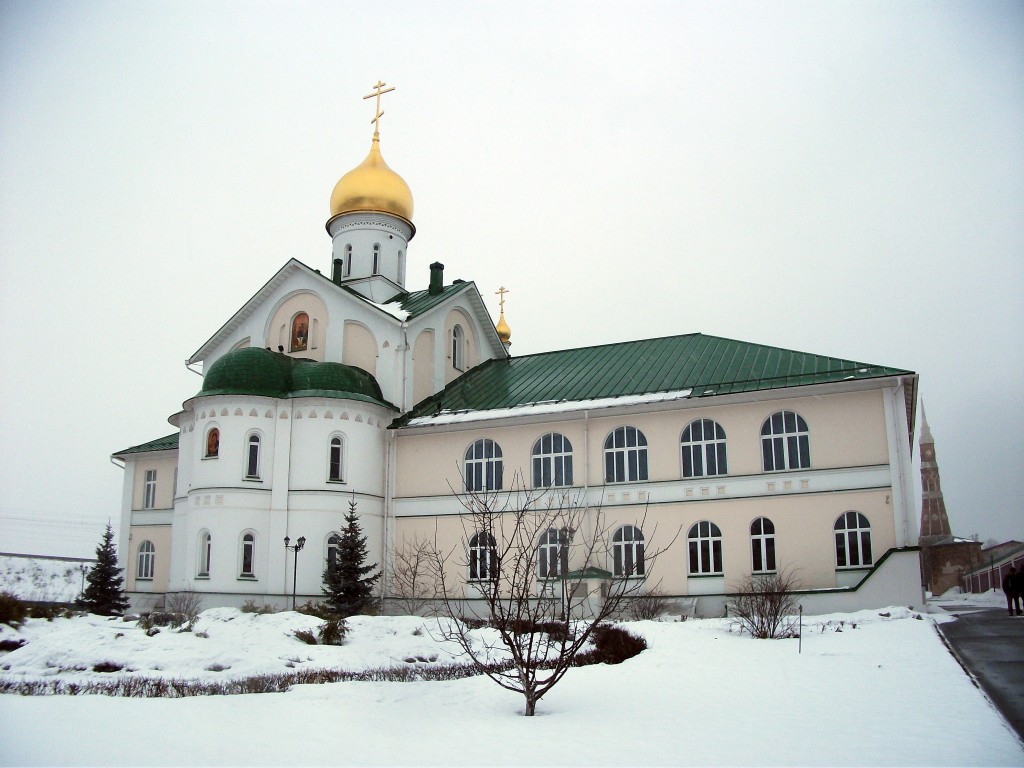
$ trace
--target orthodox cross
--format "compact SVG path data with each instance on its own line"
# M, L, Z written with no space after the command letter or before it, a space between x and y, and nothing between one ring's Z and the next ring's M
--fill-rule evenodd
M502 286L496 293L500 298L500 311L503 312L503 308L505 299L504 300L504 295L510 291Z
M363 97L364 99L376 98L376 102L375 117L370 121L375 127L375 134L379 134L379 120L383 113L380 109L380 98L382 94L395 90L395 87L391 87L385 88L386 84L378 79L378 83L374 85L375 92Z

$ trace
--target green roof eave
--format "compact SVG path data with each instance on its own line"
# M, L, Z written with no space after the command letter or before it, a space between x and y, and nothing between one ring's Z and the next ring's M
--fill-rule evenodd
M113 457L142 453L177 450L179 439L179 432L138 445L127 448L112 454Z

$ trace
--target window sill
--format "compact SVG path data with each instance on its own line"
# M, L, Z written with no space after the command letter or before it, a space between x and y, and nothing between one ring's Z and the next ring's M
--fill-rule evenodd
M148 577L141 576L137 576L135 580L138 582L141 581L151 582L153 581L153 577L152 576Z
M254 575L247 575L243 574L238 576L236 580L243 581L258 581L258 578Z
M341 485L346 485L348 482L343 479L328 479L326 482L330 484Z
M210 576L207 574L199 574L194 577L195 580L201 580L205 581L210 579Z
M220 457L217 455L211 455L202 457L203 462L204 461L209 460L216 460Z
M264 481L259 477L251 477L247 476L242 478L243 482L260 483Z
M724 573L720 572L718 573L714 573L688 574L688 579L702 579L719 578L723 578Z

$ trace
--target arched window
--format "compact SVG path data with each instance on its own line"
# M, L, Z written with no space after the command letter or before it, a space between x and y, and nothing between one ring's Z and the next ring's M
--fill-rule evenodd
M332 569L336 567L338 560L341 542L340 537L336 534L332 534L327 541L326 563L327 569Z
M207 578L210 574L212 545L212 538L209 532L204 530L200 533L199 542L197 577Z
M609 483L644 481L648 479L647 441L642 432L631 426L618 428L608 435L604 445L605 467L605 481Z
M565 529L561 530L550 528L542 535L538 547L537 570L538 579L554 579L568 573L568 558L572 532Z
M150 541L146 540L141 543L138 552L138 565L136 578L150 580L154 578L155 562L155 545Z
M344 467L343 462L344 444L341 436L335 436L330 439L329 454L329 481L336 482L343 482L344 478L343 471Z
M376 242L373 246L372 275L376 275L380 274L380 244Z
M552 432L544 435L535 442L532 451L532 484L534 488L562 487L571 486L573 482L572 449L570 441L561 434Z
M763 471L779 471L789 469L810 468L809 451L809 437L807 424L803 418L794 412L786 410L774 413L764 423L761 431L762 439Z
M254 566L255 546L256 538L254 533L250 532L246 532L242 537L241 541L239 562L240 562L239 576L243 578L255 578L255 573Z
M613 536L612 544L613 562L613 574L617 577L639 577L645 575L644 543L644 537L640 528L632 525L626 525L619 528Z
M260 456L261 440L258 434L253 433L249 435L247 442L246 478L253 479L259 479L260 475Z
M402 250L399 250L397 256L398 254L398 281L400 285L404 285L405 267L404 254Z
M452 333L452 342L451 357L453 367L458 370L464 370L465 360L465 336L461 325L456 324L453 328Z
M681 436L682 470L684 478L724 475L727 474L726 436L723 428L711 419L699 419L691 422L684 430Z
M490 439L481 439L474 442L465 453L465 482L466 490L471 492L497 490L503 487L503 471L502 452L499 445Z
M497 578L497 555L495 539L489 534L481 532L472 537L469 544L469 581L480 581Z
M752 573L776 573L776 566L774 526L770 518L760 517L753 521L750 528L752 563Z
M143 492L143 509L154 509L156 505L156 487L157 469L145 469Z
M836 554L836 565L840 568L858 568L871 566L873 562L872 556L870 524L866 516L856 511L847 511L837 518L834 527Z
M722 535L718 526L708 521L701 521L691 527L688 534L689 562L689 575L723 575L722 547Z
M309 336L309 318L308 314L304 312L300 312L292 319L291 330L290 352L303 351L307 349Z
M343 274L344 277L350 277L352 266L352 244L346 244L344 253Z
M219 447L220 435L218 427L213 427L207 431L205 453L204 458L217 458L219 454Z

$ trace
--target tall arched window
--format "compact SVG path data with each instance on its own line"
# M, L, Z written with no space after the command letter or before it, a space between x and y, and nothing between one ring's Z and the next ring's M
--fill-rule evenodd
M151 541L147 540L141 543L138 552L138 565L136 579L152 580L154 576L155 566L155 546Z
M538 546L537 569L538 579L553 579L568 573L568 558L572 532L566 529L561 530L550 528L542 535Z
M259 479L260 475L260 456L261 440L258 434L253 433L249 435L247 442L246 478L253 479Z
M343 460L344 444L341 436L335 436L330 439L329 454L329 481L336 482L343 482L344 478L343 471Z
M219 454L219 447L220 435L218 427L212 427L207 432L204 458L217 458Z
M340 550L341 540L337 534L333 534L327 539L326 565L328 569L332 569L337 565Z
M464 468L465 472L465 489L470 492L481 491L500 490L503 486L503 471L502 452L499 445L490 439L481 439L474 442L466 451Z
M857 568L871 566L873 562L871 546L871 537L870 524L866 516L856 511L847 511L837 518L834 527L836 554L836 564L838 568Z
M375 243L373 246L372 269L372 274L376 275L380 274L380 262L381 248L379 243Z
M198 565L197 570L197 577L205 578L210 576L212 545L212 539L211 534L207 531L201 531L199 538L199 548L197 561Z
M752 563L752 573L776 573L775 538L774 525L770 519L763 517L759 517L752 522L750 530Z
M452 342L451 357L453 367L458 370L464 370L465 362L465 335L461 325L456 324L453 328L452 333Z
M289 350L293 352L296 351L303 351L307 349L309 336L309 315L305 312L299 312L293 317L291 325L291 338Z
M644 537L640 528L632 525L626 525L619 528L613 536L612 544L613 562L613 574L617 577L636 577L645 576Z
M761 431L762 439L763 471L778 471L790 469L810 468L809 451L809 434L807 425L804 419L793 411L784 410L774 413L764 423Z
M723 428L712 419L699 419L691 422L683 431L681 436L682 470L684 478L724 475L727 474L726 436Z
M722 535L718 526L708 521L701 521L691 527L688 534L689 562L689 575L723 575L722 545Z
M398 257L398 281L400 285L404 285L405 271L405 265L404 254L402 250L399 250L397 255Z
M480 581L497 578L497 555L495 539L488 533L480 532L472 537L469 544L469 580L474 581Z
M642 432L631 426L617 428L607 436L604 446L605 466L605 481L609 483L644 481L648 479L647 441Z
M348 278L351 274L352 264L352 252L353 248L351 244L347 244L345 247L343 269L343 276Z
M571 486L573 482L572 449L570 441L561 434L552 432L544 435L535 442L532 451L532 484L534 488L542 488Z
M242 537L240 547L239 560L240 564L239 573L240 577L247 578L251 578L255 577L254 563L256 538L254 533L250 532L246 532Z

